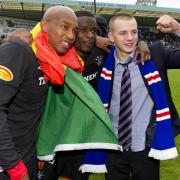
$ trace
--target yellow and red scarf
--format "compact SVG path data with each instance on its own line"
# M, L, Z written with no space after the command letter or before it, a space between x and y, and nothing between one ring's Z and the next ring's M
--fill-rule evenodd
M41 31L41 28L39 22L32 31L33 41L32 47L40 65L40 67L44 74L44 79L48 81L49 81L50 84L58 84L62 85L64 83L64 79L66 66L76 71L82 72L84 68L79 59L78 56L76 49L73 47L70 48L67 53L61 56L59 56L56 52L51 46L48 41L48 38L46 33Z

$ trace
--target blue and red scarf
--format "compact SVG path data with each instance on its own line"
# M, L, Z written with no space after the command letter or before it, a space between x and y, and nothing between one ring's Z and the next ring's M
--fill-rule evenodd
M160 160L166 160L174 158L178 155L174 140L172 128L172 122L167 100L165 92L162 81L156 66L155 65L152 60L147 60L144 65L140 64L138 65L141 73L144 77L148 84L149 91L152 95L152 98L156 112L156 126L154 134L152 141L151 148L148 156ZM104 64L98 84L98 93L106 110L108 111L110 99L111 91L113 68L115 61L114 56L114 52L115 48L112 48ZM83 164L80 168L81 172L85 172L102 173L107 172L105 164L106 164L107 152L99 150L91 150L86 152Z

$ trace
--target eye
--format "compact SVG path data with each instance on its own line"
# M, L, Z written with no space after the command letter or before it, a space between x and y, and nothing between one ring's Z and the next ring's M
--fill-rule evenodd
M119 32L119 35L125 35L127 33L123 31L124 32Z
M79 28L79 31L83 33L84 33L88 32L88 28Z
M74 29L73 28L73 33L77 34L78 32L78 28Z
M91 31L93 34L97 34L98 30L97 28L92 28Z
M59 28L60 27L65 30L68 30L69 27L68 26L63 24L59 24Z
M137 31L133 31L133 34L137 34L138 32Z
M65 25L63 25L63 29L67 30L69 27Z

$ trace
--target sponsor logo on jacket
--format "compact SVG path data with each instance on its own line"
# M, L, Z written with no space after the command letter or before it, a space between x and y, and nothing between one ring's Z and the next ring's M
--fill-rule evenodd
M96 72L94 73L84 77L87 81L90 81L96 78L98 74L98 72Z
M8 68L2 65L0 65L0 79L1 79L5 81L9 81L13 80L13 75L12 71Z

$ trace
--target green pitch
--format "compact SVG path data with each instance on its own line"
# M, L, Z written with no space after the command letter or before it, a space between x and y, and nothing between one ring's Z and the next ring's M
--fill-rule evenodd
M161 180L180 180L180 156L178 158L171 160L165 161L161 161ZM180 115L180 70L169 70L168 74L169 74L170 85L173 98L174 102L179 113ZM176 136L176 144L179 154L180 154L180 134L177 138Z

